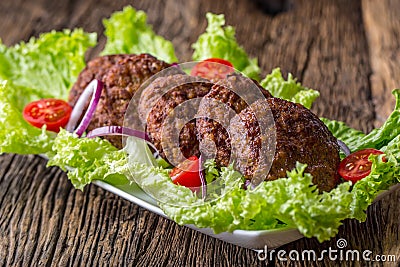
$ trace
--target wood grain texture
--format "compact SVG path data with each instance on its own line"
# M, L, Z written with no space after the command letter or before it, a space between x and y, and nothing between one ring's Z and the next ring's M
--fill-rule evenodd
M386 119L394 108L395 104L394 98L391 95L391 91L396 88L400 88L400 81L398 77L400 77L400 18L397 11L400 10L400 1L386 1L362 0L363 12L363 19L367 36L368 38L370 59L372 71L370 78L372 94L376 112L376 118L375 125L380 126Z
M101 20L129 3L135 7L146 11L155 31L174 43L178 57L183 61L190 60L191 50L190 45L206 27L205 15L207 11L226 14L227 23L236 27L237 39L253 58L257 56L264 76L278 65L286 73L291 72L305 85L319 90L322 94L312 109L320 116L341 120L358 129L369 132L393 106L390 91L399 80L399 57L398 36L400 28L397 12L399 5L396 1L348 1L344 0L308 1L294 1L289 11L274 16L266 15L254 1L247 0L227 1L192 1L179 0L157 1L123 1L101 0L78 1L22 0L0 1L0 36L5 44L10 45L53 29L81 27L85 30L99 33L99 46L89 53L88 58L96 56L105 42ZM379 263L347 261L330 261L327 257L322 262L282 260L275 257L271 262L259 261L255 252L216 240L160 217L95 186L88 186L83 193L74 189L63 172L56 168L46 168L46 161L38 156L8 155L0 155L0 266L22 266L45 265L74 266L91 265L114 266L273 266L394 266L400 263ZM400 199L400 192L394 192L369 208L367 221L362 223L352 220L345 221L337 236L330 241L320 244L317 240L305 238L282 247L285 251L311 249L320 252L330 247L335 248L338 238L346 238L349 249L370 250L375 254L392 254L400 257L400 210L398 206Z

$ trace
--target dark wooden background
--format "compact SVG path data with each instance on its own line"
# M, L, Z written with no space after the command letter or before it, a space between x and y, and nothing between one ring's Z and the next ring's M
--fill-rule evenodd
M0 5L0 36L5 44L11 45L50 30L78 27L101 34L103 30L101 20L128 4L146 11L155 31L173 42L180 61L190 60L191 50L190 45L206 27L205 12L225 13L227 23L236 27L238 40L250 55L258 58L264 75L279 65L284 73L291 72L305 85L320 90L321 96L312 109L320 116L341 120L358 129L368 132L375 126L380 126L395 105L390 91L400 85L400 1L395 0L321 1L292 0L288 11L273 16L266 14L256 1L244 0L232 1L212 0L124 1L100 0L74 1L30 0L1 0ZM56 168L46 168L46 161L38 156L25 156L6 154L0 156L0 266L67 265L79 266L83 265L182 266L263 266L267 265L294 266L330 266L399 265L399 261L390 263L341 261L331 261L327 258L321 262L265 261L259 261L254 251L231 245L195 232L151 213L123 199L92 185L83 192L74 189L63 172ZM375 254L392 254L400 257L400 206L400 191L391 194L369 208L367 221L363 224L351 219L345 222L336 238L321 244L314 239L302 239L282 247L287 251L294 249L313 249L318 252L330 247L335 248L337 239L345 238L348 243L347 249L371 250ZM101 48L92 50L89 57L95 56ZM104 45L105 38L100 34L100 44Z

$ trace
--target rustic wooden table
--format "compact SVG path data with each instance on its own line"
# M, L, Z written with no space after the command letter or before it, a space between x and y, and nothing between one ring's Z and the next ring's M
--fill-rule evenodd
M312 109L317 115L344 121L353 127L367 132L382 123L395 105L390 91L400 85L400 18L398 14L400 2L395 0L321 1L292 1L288 11L273 16L266 14L255 1L246 0L228 1L199 1L191 0L141 1L130 3L136 8L145 10L155 31L173 42L181 61L190 60L191 51L190 45L206 27L205 12L209 11L226 14L227 23L236 27L238 40L250 55L258 58L264 75L279 65L284 73L291 72L305 85L319 90L321 95ZM25 156L6 154L0 156L0 266L61 265L79 265L187 266L191 265L206 266L214 265L229 266L299 265L308 266L398 265L400 261L395 262L333 261L326 257L321 261L293 261L286 256L287 262L274 257L272 261L260 261L254 251L222 242L171 222L95 186L89 186L82 192L74 189L63 172L57 168L46 168L46 160L36 156ZM129 3L128 1L96 0L81 1L21 0L1 0L0 5L0 36L5 44L10 45L53 29L80 27L100 33L100 45L105 42L101 20ZM285 251L311 249L319 252L330 247L334 249L339 238L344 238L348 243L346 248L356 250L371 250L374 255L395 255L400 258L400 190L384 198L369 208L367 221L362 223L352 220L345 221L336 238L321 244L315 239L301 239L282 247ZM99 48L91 51L90 58L98 54Z

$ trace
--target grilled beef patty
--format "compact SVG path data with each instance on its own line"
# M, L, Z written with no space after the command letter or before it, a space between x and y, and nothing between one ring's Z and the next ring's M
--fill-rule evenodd
M206 158L215 158L217 164L221 166L227 166L230 160L232 147L231 146L231 140L227 130L229 126L231 119L251 104L259 99L269 98L273 96L255 81L236 73L227 76L227 78L218 82L212 87L210 91L203 99L200 105L198 112L197 126L198 138L200 142L201 151ZM216 152L212 151L216 149Z
M137 55L131 54L127 55L112 55L99 57L89 61L86 67L79 75L77 81L71 89L69 97L69 104L73 107L88 84L94 79L102 81L104 85L100 100L92 119L87 129L89 131L99 127L115 125L122 126L124 119L125 112L131 99L142 83L158 72L170 66L170 64L164 62L148 54L143 54ZM105 138L118 148L122 148L122 138L119 136L107 136Z
M197 124L198 137L200 141L201 153L207 158L214 158L219 166L227 166L233 161L235 168L239 171L248 179L252 179L257 171L268 169L264 180L268 181L286 177L286 172L294 169L297 161L308 165L306 171L313 175L313 182L320 190L328 191L335 187L338 182L337 167L340 161L337 140L319 118L309 110L301 105L278 98L274 98L266 90L261 88L266 106L260 104L262 100L256 101L249 105L239 97L245 95L246 91L237 94L230 89L234 88L238 92L237 86L246 87L240 77L236 75L229 77L219 85L214 85L209 94L205 96L197 113L204 118L198 119ZM253 111L263 118L272 117L274 127L268 124L266 133L261 133L259 121ZM269 165L258 160L266 156L270 158ZM276 153L268 155L273 150L270 142L274 142ZM226 105L220 105L214 100L220 101Z
M197 137L196 123L194 119L200 99L209 92L212 85L209 81L198 77L194 77L183 74L176 74L164 77L160 77L155 80L143 91L141 99L139 103L139 116L146 125L146 130L152 142L159 151L162 157L171 162L182 160L181 153L187 158L194 155L199 156L199 146ZM192 99L193 102L187 101Z

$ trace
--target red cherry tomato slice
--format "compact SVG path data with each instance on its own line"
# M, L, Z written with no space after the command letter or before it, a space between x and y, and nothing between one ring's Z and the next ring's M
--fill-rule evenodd
M229 74L233 73L234 71L232 63L226 60L218 58L210 58L200 62L193 67L191 71L191 75L194 76L199 76L203 78L205 78L212 81L216 81L222 79L223 79Z
M199 159L195 156L191 156L186 160L181 163L170 172L170 176L174 184L180 185L182 186L189 187L193 191L197 187L201 187L201 182L199 172Z
M372 148L364 149L353 153L344 158L339 165L338 174L346 180L351 181L354 183L369 175L371 171L372 162L368 159L371 154L376 155L384 154L383 152ZM386 161L385 157L383 160Z
M202 61L209 62L214 62L222 64L230 67L233 68L233 64L227 60L219 58L209 58Z
M40 128L45 124L47 130L55 132L59 132L60 127L65 127L69 120L72 110L69 104L63 100L57 99L42 99L37 101L32 102L25 106L23 112L23 116L26 121L35 127Z

